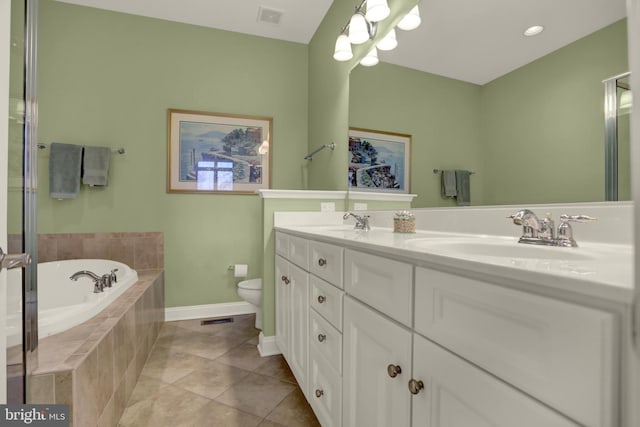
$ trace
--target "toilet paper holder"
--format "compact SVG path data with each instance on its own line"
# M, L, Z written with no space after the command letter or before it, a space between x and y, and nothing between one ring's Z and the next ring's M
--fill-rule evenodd
M243 278L241 277L246 277L248 273L248 265L246 264L236 264L232 265L228 265L228 270L234 272L234 277Z

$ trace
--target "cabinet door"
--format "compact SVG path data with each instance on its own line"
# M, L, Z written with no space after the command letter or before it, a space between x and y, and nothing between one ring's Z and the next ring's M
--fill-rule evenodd
M344 303L343 382L343 426L390 427L408 427L410 422L410 396L406 385L411 376L411 333L405 328L349 297L345 297ZM397 373L389 374L389 365L398 366Z
M275 256L275 308L276 344L285 358L288 358L289 351L288 346L289 335L288 326L290 322L289 317L290 310L289 309L289 291L290 283L288 262L280 256Z
M424 388L412 397L413 416L412 427L575 427L579 425L530 397L418 335L414 335L413 378L423 382ZM405 393L409 392L407 387Z
M289 352L287 360L292 371L301 389L306 391L308 356L308 313L309 309L308 300L308 273L292 264L289 264L289 272L290 282L289 287L290 317L290 321L288 325L289 343Z

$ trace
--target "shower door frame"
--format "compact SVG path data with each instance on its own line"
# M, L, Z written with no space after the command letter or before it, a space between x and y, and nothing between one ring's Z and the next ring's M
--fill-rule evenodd
M619 187L618 182L619 167L618 150L618 107L617 90L619 86L618 81L626 77L630 76L631 72L626 72L601 81L604 85L604 99L605 155L605 201L619 201L619 196L618 191Z

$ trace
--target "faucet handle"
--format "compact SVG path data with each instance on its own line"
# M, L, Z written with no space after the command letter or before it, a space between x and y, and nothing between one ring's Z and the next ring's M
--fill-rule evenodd
M557 237L557 245L567 247L576 247L578 246L576 242L573 237L573 231L570 222L579 222L583 223L588 222L592 222L597 220L597 218L585 215L572 215L562 214L560 217L561 224L558 226Z
M592 222L597 220L597 218L586 215L571 215L563 214L559 217L562 222L566 222L571 221L584 223L587 222Z

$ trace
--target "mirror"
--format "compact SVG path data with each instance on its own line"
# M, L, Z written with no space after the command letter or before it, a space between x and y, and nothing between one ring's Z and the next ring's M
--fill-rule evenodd
M624 1L589 0L564 16L555 2L538 2L548 9L513 12L504 0L494 0L482 5L484 12L464 12L474 1L457 0L448 6L461 11L454 16L441 0L421 4L422 26L413 32L396 32L399 44L395 51L378 53L381 62L373 67L357 66L350 74L349 126L411 135L411 193L417 194L413 207L453 206L455 201L441 197L441 178L433 169L465 169L475 172L471 178L471 205L589 202L605 200L605 145L603 80L628 71L625 8ZM575 18L576 9L583 16L599 16L604 20L590 30ZM526 38L521 34L526 26L539 22L547 27L539 36ZM502 25L514 34L515 41L501 42L494 27ZM626 148L620 140L620 170L628 170L628 138ZM541 53L547 38L566 40L546 53ZM620 175L620 188L629 188L627 172ZM484 37L483 30L489 34L489 46L473 44ZM620 200L629 200L628 191L620 193ZM486 21L502 17L510 22ZM478 28L478 33L462 29L467 27ZM465 50L465 44L471 44L471 52ZM437 34L447 28L446 36ZM511 50L510 56L500 54Z

